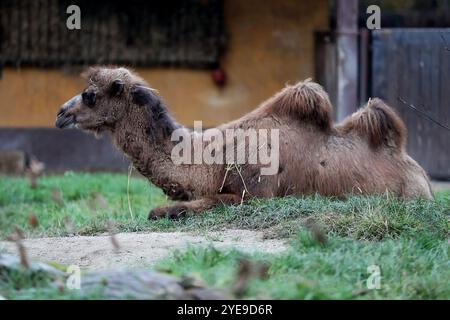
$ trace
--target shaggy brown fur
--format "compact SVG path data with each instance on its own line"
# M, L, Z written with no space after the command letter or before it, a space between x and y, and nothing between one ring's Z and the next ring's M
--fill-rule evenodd
M186 212L198 213L219 203L236 204L253 197L263 198L318 193L325 196L344 196L348 194L378 194L387 192L403 198L432 198L428 177L424 171L405 151L406 130L402 122L392 109L378 99L371 100L366 106L339 125L333 126L331 106L328 96L321 86L309 80L287 87L253 111L240 119L218 127L222 132L228 128L245 129L279 129L280 140L279 159L280 166L277 175L260 176L261 164L248 164L237 166L196 164L188 165L174 165L170 156L174 143L170 138L173 131L180 128L192 135L189 129L182 127L173 120L159 96L140 78L125 68L94 68L87 73L88 85L82 95L74 97L63 106L58 114L56 126L63 127L75 124L82 129L96 132L111 131L116 146L129 156L137 170L162 189L172 199L181 201L172 206L158 208L151 211L149 217L154 218L162 216L177 217Z
M386 105L382 100L377 98L369 100L367 107L361 110L345 120L339 127L342 134L348 134L353 131L359 136L364 139L368 139L370 146L375 149L384 145L387 145L393 148L394 150L403 151L406 143L406 129L402 121L391 108Z

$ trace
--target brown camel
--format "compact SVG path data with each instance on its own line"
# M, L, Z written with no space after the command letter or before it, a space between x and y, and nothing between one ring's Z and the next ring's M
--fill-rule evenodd
M261 162L236 164L232 163L174 163L172 155L177 143L171 138L176 131L188 138L198 134L174 121L160 97L146 82L126 68L90 68L86 73L87 87L81 94L74 97L62 106L57 116L56 127L63 128L73 126L96 133L107 131L111 132L114 143L129 157L137 170L165 192L171 199L180 201L171 206L156 208L150 212L149 219L165 216L175 218L185 213L199 213L219 203L238 204L253 197L262 198L316 194L327 196L345 196L351 194L378 194L387 193L407 199L414 198L432 198L429 180L425 172L405 151L406 128L394 111L379 99L370 100L366 106L339 124L333 126L330 101L327 94L320 85L308 80L287 87L260 105L257 109L237 120L217 127L220 133L230 129L267 129L272 132L278 131L280 145L276 151L271 137L263 142L270 153L278 157L278 166L275 174L263 175L261 169L267 166ZM231 147L235 148L236 143L250 144L248 138L234 134ZM225 154L226 143L221 143L216 151L220 149ZM245 159L249 160L250 152L246 150ZM207 142L203 141L201 146L206 147Z

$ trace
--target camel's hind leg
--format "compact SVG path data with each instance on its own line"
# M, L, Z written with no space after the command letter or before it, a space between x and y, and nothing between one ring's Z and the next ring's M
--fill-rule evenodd
M221 203L226 204L235 204L240 203L241 199L239 196L231 194L217 194L200 199L191 201L179 202L173 205L160 207L153 209L149 214L149 219L157 219L161 217L168 217L172 219L176 219L182 217L188 213L199 214L208 209L216 205Z

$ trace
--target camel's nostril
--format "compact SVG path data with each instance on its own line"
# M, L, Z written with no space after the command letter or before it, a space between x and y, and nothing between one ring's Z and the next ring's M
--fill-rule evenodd
M63 116L63 114L64 114L66 110L63 108L61 108L57 114L57 117Z

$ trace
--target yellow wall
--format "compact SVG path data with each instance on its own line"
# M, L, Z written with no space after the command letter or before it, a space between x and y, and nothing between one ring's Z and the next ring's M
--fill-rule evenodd
M234 119L251 110L286 84L312 76L314 72L314 36L313 31L326 29L328 24L328 13L327 0L306 1L294 0L283 1L235 0L225 0L226 25L229 36L228 47L223 59L223 65L228 77L227 85L221 90L212 83L211 72L174 69L137 69L138 73L159 91L177 120L186 125L192 126L194 120L202 120L205 126L211 126ZM58 107L69 98L82 90L84 83L77 75L66 73L62 71L36 68L5 68L0 83L0 127L52 127Z

